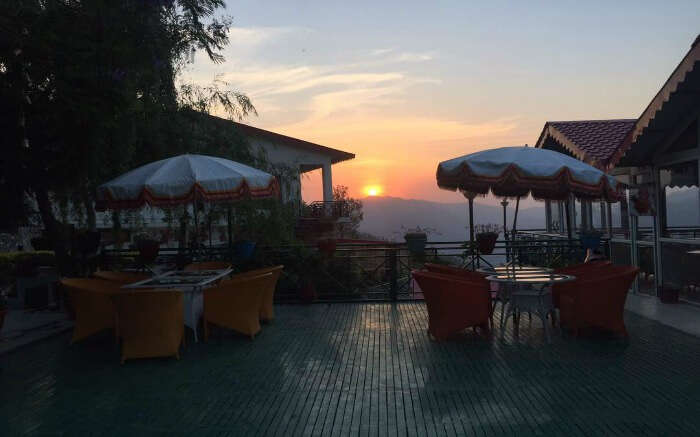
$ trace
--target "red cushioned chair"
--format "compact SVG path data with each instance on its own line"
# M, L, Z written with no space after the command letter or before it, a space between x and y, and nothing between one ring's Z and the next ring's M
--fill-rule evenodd
M621 266L609 265L602 269L595 271L595 274L575 282L573 286L561 292L560 297L560 314L562 324L571 329L574 335L578 335L579 329L585 327L594 327L612 331L627 336L623 315L627 293L639 270L638 268L631 266Z
M481 283L467 280L455 276L430 272L414 271L413 276L423 292L428 313L430 334L437 340L442 340L469 327L480 327L487 335L489 331L489 321L491 313L490 296L488 292Z
M578 281L586 280L590 278L592 274L598 274L599 270L612 265L611 261L603 260L584 263L576 264L557 269L555 269L555 273L575 276L577 280L570 282L566 282L561 284L557 284L552 287L552 299L554 307L558 309L560 308L560 295L563 291L575 288Z
M478 272L452 266L430 263L425 263L424 268L430 272L448 275L452 275L474 282L478 283L489 293L491 301L491 314L490 318L491 326L493 326L493 321L492 319L496 304L498 300L498 292L491 288L491 283L484 278L489 275Z
M424 266L425 269L430 272L450 275L454 275L469 279L476 281L486 281L484 279L487 275L477 272L465 269L452 266L430 263L425 263Z

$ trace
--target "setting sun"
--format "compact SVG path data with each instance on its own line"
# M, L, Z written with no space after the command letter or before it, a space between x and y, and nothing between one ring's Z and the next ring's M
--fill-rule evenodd
M373 185L371 186L366 186L364 189L365 194L368 196L376 196L381 194L383 189L379 186Z

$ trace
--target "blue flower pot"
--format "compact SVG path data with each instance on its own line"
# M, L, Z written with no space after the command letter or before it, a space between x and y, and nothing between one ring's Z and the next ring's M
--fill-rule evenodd
M233 246L233 250L234 256L240 260L247 260L251 259L254 253L257 244L253 241L245 240L240 240L235 242Z
M590 249L591 250L598 248L600 244L601 239L601 235L598 233L581 233L580 236L580 240L583 248L586 250Z

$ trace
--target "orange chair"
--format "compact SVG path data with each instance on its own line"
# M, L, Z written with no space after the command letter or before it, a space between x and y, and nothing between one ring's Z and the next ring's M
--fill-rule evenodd
M430 263L425 263L424 267L427 271L431 272L459 276L468 279L476 281L485 281L485 278L487 275L477 272L465 269L452 266Z
M435 339L440 340L447 338L451 334L461 331L469 327L478 326L488 333L491 313L490 295L484 289L481 283L469 281L455 276L429 272L413 271L413 277L418 283L424 294L429 320L429 331Z
M72 278L61 279L61 284L67 291L69 302L75 314L75 322L71 344L76 342L106 329L115 329L115 312L111 297L122 292L118 284L100 279Z
M577 280L570 282L566 282L561 284L557 284L552 287L552 300L555 308L560 308L560 294L565 291L576 287L576 282L587 279L593 274L598 274L600 270L612 265L611 261L603 260L586 263L581 263L568 266L561 268L555 270L555 273L575 276Z
M131 272L111 271L97 271L93 273L93 277L117 283L121 285L133 283L145 280L151 278L152 276L148 274L144 273Z
M261 268L233 275L228 281L233 281L244 278L270 273L274 276L267 289L263 291L264 297L260 311L260 319L264 321L272 321L274 318L274 294L276 289L276 285L284 267L283 265Z
M251 276L234 280L223 281L214 287L203 290L204 303L203 320L205 342L208 338L210 323L215 325L233 330L250 336L252 340L261 329L260 322L260 309L265 297L264 293L274 280L272 272L257 276Z
M184 337L184 321L183 294L181 290L167 290L131 291L114 295L113 299L116 310L120 336L122 341L121 350L121 363L128 359L167 356L174 356L179 360L179 349Z
M488 275L478 272L452 266L430 263L425 263L424 268L430 272L456 276L479 284L482 288L488 292L491 300L491 314L490 321L492 325L493 323L492 317L498 300L498 293L491 289L491 284L485 279Z
M231 266L230 262L220 261L211 261L207 262L200 262L188 264L184 268L185 271L192 271L215 270L224 270L230 268Z
M624 322L624 307L627 293L639 270L638 268L631 266L618 266L610 265L587 278L575 282L573 286L561 292L560 297L560 315L562 324L573 330L573 335L577 336L580 328L589 326L609 330L627 336L627 332Z

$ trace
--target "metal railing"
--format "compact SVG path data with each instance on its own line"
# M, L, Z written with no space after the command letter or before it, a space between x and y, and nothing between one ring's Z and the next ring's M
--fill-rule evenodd
M508 259L520 264L556 267L583 261L584 252L578 241L570 243L564 240L534 239L497 242L491 254L483 254L473 262L474 253L465 241L439 242L427 242L424 251L412 252L405 243L378 242L374 243L339 243L333 248L302 245L258 248L252 260L239 260L226 248L214 248L195 251L162 248L157 262L170 264L173 269L194 260L230 260L236 270L243 271L266 265L284 265L285 269L279 281L276 296L277 302L294 302L302 300L312 287L317 301L389 301L422 299L422 295L413 282L411 276L411 271L422 267L427 262L482 268L503 263ZM103 268L121 268L135 265L136 252L124 250L107 250L102 255ZM608 242L604 241L601 245L605 254L609 253Z
M302 206L301 213L301 218L338 218L349 217L350 212L348 203L344 201L314 201Z

